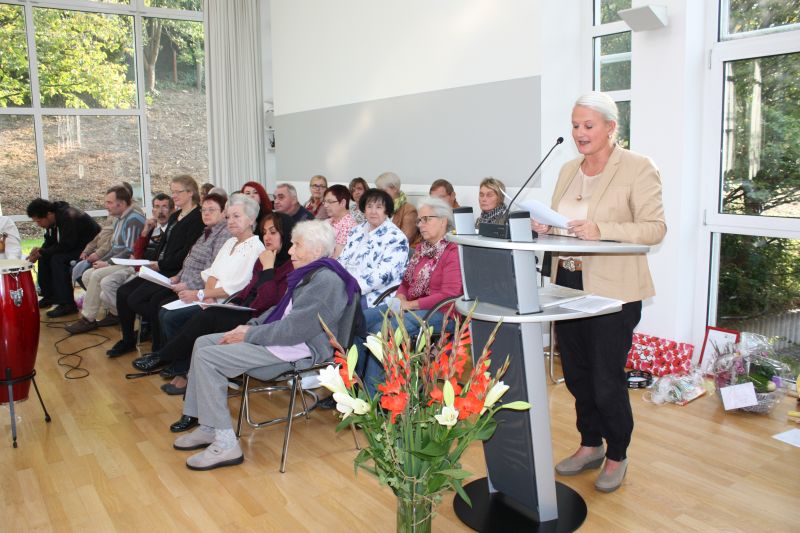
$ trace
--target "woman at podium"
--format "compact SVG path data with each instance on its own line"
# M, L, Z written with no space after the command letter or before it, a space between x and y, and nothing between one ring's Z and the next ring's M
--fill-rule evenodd
M642 300L653 296L655 292L645 255L590 255L579 257L563 254L553 257L551 281L557 284L624 301L621 312L589 318L557 322L555 327L567 389L575 398L577 425L582 440L577 452L555 465L560 475L574 475L588 469L603 467L594 485L601 492L612 492L622 484L628 465L626 451L631 439L633 420L624 368L634 329L641 317ZM659 171L648 157L623 149L617 143L618 108L607 94L593 92L580 96L572 111L572 136L580 156L562 166L552 199L552 207L570 220L567 230L559 230L533 221L533 229L539 233L565 233L583 240L607 240L650 245L658 244L666 233Z

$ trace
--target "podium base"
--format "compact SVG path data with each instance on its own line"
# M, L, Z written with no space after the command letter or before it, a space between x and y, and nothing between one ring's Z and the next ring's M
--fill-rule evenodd
M585 520L587 513L587 507L582 497L574 490L556 481L556 494L559 517L555 520L540 522L522 514L504 503L502 494L489 494L487 479L482 478L468 484L464 488L472 503L472 508L457 494L454 501L454 510L457 517L467 526L482 533L517 531L531 531L552 533L571 532L577 530Z

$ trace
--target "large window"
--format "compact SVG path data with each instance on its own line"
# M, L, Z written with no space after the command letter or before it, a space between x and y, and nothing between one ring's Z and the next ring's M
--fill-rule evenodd
M619 110L618 134L620 145L630 148L630 107L631 71L631 32L618 15L619 10L631 8L631 0L594 0L593 51L593 90L607 92L617 103Z
M712 244L708 320L710 324L763 334L774 339L779 350L800 352L800 177L800 150L797 140L800 130L800 10L796 2L722 0L718 7L706 94L709 98L706 114L708 133L704 176L711 181L705 205L707 229Z
M189 173L202 183L208 180L205 86L204 32L200 0L0 0L0 202L4 213L22 222L27 203L36 196L67 201L96 215L103 214L104 190L125 180L133 185L136 199L145 204L152 193L166 191L170 176Z

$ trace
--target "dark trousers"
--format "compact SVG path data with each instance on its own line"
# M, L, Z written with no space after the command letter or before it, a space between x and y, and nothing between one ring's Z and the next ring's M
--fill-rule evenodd
M581 446L600 447L605 439L607 445L606 456L610 460L620 461L626 458L626 451L630 441L634 425L625 371L627 355L632 343L633 330L640 320L642 305L640 301L623 304L621 312L587 318L556 322L555 330L566 386L575 399L577 428L581 435ZM557 283L563 286L579 289L583 288L581 272L572 272L559 268Z
M80 251L69 254L55 254L45 257L41 257L38 261L38 281L41 291L42 297L50 299L56 304L69 304L74 305L74 300L72 284L70 273L71 269L70 261L78 259Z
M204 335L215 333L221 333L229 331L240 325L244 324L253 317L250 311L242 311L218 308L209 308L193 315L190 320L186 322L177 334L169 338L165 344L159 351L162 360L171 362L180 369L188 371L194 344L197 338Z
M153 342L153 351L158 350L161 336L157 318L161 306L177 299L177 295L169 289L137 277L132 280L120 286L117 292L117 307L123 341L129 344L134 344L136 340L134 331L135 315L139 314L142 318L150 322Z

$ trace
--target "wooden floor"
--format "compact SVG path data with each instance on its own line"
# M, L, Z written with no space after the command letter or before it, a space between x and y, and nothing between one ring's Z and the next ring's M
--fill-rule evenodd
M350 432L335 433L336 418L329 412L319 411L294 426L286 474L278 472L283 426L247 431L241 439L246 458L244 465L207 472L190 472L183 464L188 453L173 450L169 424L180 416L181 398L163 395L158 376L126 381L132 355L109 361L104 354L111 342L84 352L83 365L91 374L79 380L65 380L52 343L66 335L63 330L43 328L37 364L38 382L53 421L47 425L35 396L17 405L19 449L12 449L8 407L0 408L3 440L0 449L0 531L260 531L391 532L395 526L395 501L390 491L364 472L354 475L352 462L355 452ZM636 422L628 475L622 488L613 494L600 494L593 489L595 471L561 480L584 496L590 511L581 531L800 531L800 450L770 437L794 426L785 418L795 399L788 399L771 415L725 414L717 397L704 397L685 407L651 405L643 401L641 391L631 393ZM550 406L551 416L556 460L571 452L577 444L572 401L564 385L550 386ZM451 494L445 498L433 523L436 531L467 531L453 514ZM472 447L465 456L465 467L480 477L485 470L480 445ZM94 339L83 334L63 343L64 352L94 343ZM116 341L118 333L110 329L101 331ZM262 412L270 408L265 399L258 400ZM238 401L231 401L232 412L237 413Z

